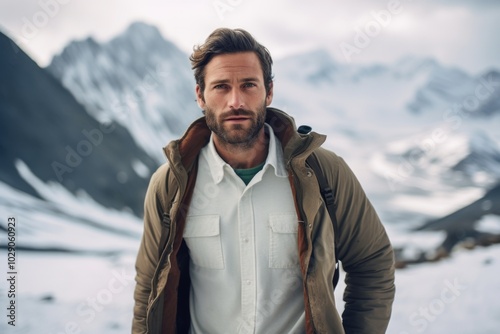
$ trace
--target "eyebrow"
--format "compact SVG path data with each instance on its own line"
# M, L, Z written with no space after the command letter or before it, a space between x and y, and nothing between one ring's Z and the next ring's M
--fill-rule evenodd
M209 83L209 85L225 84L230 82L230 80L226 79L221 79L217 80L214 80ZM257 82L260 80L256 77L249 77L239 80L239 82Z

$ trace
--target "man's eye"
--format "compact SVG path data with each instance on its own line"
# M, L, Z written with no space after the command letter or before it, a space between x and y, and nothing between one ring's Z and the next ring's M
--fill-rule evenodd
M245 83L244 86L246 88L254 87L257 86L253 83L252 83L248 82L250 83Z
M217 89L223 89L227 88L227 85L223 84L217 84L219 85L215 85L214 88Z

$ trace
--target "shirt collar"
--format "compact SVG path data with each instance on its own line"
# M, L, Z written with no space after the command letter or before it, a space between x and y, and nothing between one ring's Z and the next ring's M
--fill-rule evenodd
M283 151L281 143L275 135L273 130L271 126L266 123L265 126L265 130L269 137L269 149L265 164L262 170L265 170L271 166L274 168L275 174L278 177L287 177L288 175L284 162Z
M269 145L268 154L263 169L264 173L270 168L274 168L274 172L277 177L288 177L284 161L281 143L275 135L270 125L264 123L265 131L269 138ZM220 157L216 150L213 139L213 134L212 132L206 153L206 157L214 182L217 184L222 181L225 172L232 171L232 167Z

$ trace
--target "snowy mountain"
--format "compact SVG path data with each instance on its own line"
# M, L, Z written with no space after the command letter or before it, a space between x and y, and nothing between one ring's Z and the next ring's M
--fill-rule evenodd
M389 141L407 137L440 122L456 124L478 114L486 115L488 111L473 113L446 112L457 101L462 101L475 92L478 85L484 82L496 82L498 73L493 71L478 77L472 77L459 69L446 67L432 59L407 57L393 64L379 64L360 66L339 63L325 50L320 49L275 60L275 92L274 105L287 111L296 118L298 124L310 124L316 131L329 134L329 146L345 157L356 153L350 147L369 141L378 147L386 145ZM171 139L181 134L189 122L200 114L193 97L194 83L188 61L188 56L162 37L156 28L142 23L134 23L124 33L108 42L100 44L92 39L71 43L61 54L55 57L48 68L96 118L102 120L113 119L129 129L137 143L159 162L165 161L160 148ZM480 90L482 98L477 110L496 108L498 89L491 95L487 87ZM354 164L369 158L362 149Z
M439 142L426 141L423 135L414 136L389 143L387 147L379 152L372 154L372 169L381 176L392 181L394 186L399 189L403 187L410 188L436 190L447 190L459 187L489 187L500 182L500 145L483 132L474 132L470 135L462 133L457 134L443 132Z
M19 292L20 322L16 330L23 333L78 331L85 333L129 333L132 309L134 262L142 231L141 220L142 202L148 179L157 164L164 161L161 147L185 130L186 125L200 113L194 101L194 83L186 54L164 39L154 27L136 22L120 36L101 44L91 38L69 44L46 70L41 69L22 52L16 51L11 41L0 34L0 164L0 211L4 217L15 217L18 223L18 250L22 276ZM328 135L327 146L343 156L355 172L378 211L395 246L408 252L434 249L450 237L445 234L455 227L455 244L472 225L477 231L500 233L499 207L500 155L500 107L499 72L495 70L476 76L440 64L434 60L408 57L396 63L356 66L339 63L325 50L316 50L275 60L275 97L273 105L289 112L299 124L311 124L314 130ZM398 270L397 293L388 333L448 333L494 333L499 326L498 276L499 245L470 252L457 251L448 260ZM337 304L342 308L342 290L345 286L342 278L336 293ZM0 221L0 236L6 234L6 218ZM11 328L1 322L0 332L10 333ZM6 249L6 237L0 239L0 249Z
M148 183L149 174L157 165L143 150L136 145L125 127L115 123L100 123L88 113L60 83L45 70L38 67L22 50L11 48L13 42L4 35L0 33L0 47L3 51L0 56L0 139L0 181L13 188L38 198L44 198L33 183L29 182L21 170L30 170L33 175L42 182L60 184L70 193L74 195L85 193L103 206L120 210L127 209L139 216L142 214L142 198ZM9 195L2 192L2 197Z
M444 216L478 199L499 180L498 158L500 143L498 103L500 80L495 70L474 77L457 68L449 67L428 58L406 57L392 64L377 64L366 66L338 63L324 50L319 49L275 61L275 105L291 113L299 124L310 124L316 132L328 134L326 145L345 158L358 177L377 208L384 221L412 226L421 224L429 218Z
M80 103L98 120L102 122L112 120L117 122L129 130L137 144L141 147L160 163L165 161L161 147L165 146L170 140L181 135L190 122L201 115L194 96L194 81L187 56L174 45L163 38L157 28L143 23L134 23L122 34L105 43L100 44L90 37L82 41L76 41L69 44L60 55L55 56L47 69L69 89Z
M407 196L421 195L420 201L423 197L449 192L456 195L456 199L448 199L441 210L429 214L440 215L465 205L476 199L498 180L498 147L500 139L497 129L499 122L497 110L498 82L500 75L494 69L479 76L472 76L456 68L450 68L428 58L407 57L393 64L377 64L363 66L338 63L326 50L319 49L275 60L275 96L273 105L290 113L298 123L311 125L314 130L328 135L326 145L346 159L383 215L392 211L394 205L403 202L402 214L417 213L421 211ZM141 23L134 23L122 34L105 43L99 43L91 38L71 43L55 58L47 69L62 83L98 122L115 121L129 131L136 143L158 163L165 161L161 149L169 140L180 135L190 121L200 114L193 97L194 84L187 55L162 37L155 27ZM132 167L136 173L145 175L152 170L135 162ZM430 149L427 142L430 137L434 141Z
M275 100L277 104L291 108L292 113L305 122L312 123L319 130L332 135L343 134L354 139L367 139L373 137L386 139L399 135L405 135L418 129L427 126L440 117L437 113L447 101L428 93L423 93L436 76L449 78L452 82L461 70L448 68L431 59L423 59L408 57L394 64L376 64L365 66L338 63L324 50L319 49L302 54L290 56L284 59L276 61L275 72ZM464 73L463 78L468 85L471 79Z
M487 116L496 115L500 114L500 72L497 70L492 70L479 77L477 81L477 87L481 87L481 92L476 92L476 96L481 103L478 106L475 110L473 111L479 115Z
M457 68L446 68L441 66L435 61L429 59L422 61L404 59L397 64L398 66L407 67L409 62L413 64L408 67L417 69L413 75L424 75L426 81L422 86L418 88L412 101L408 103L407 108L413 112L418 113L424 112L447 103L454 102L462 97L462 95L474 89L473 86L473 80L469 75Z

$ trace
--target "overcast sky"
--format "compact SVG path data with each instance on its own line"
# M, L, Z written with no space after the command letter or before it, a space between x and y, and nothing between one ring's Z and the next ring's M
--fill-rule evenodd
M472 74L477 74L493 67L500 69L500 0L384 0L360 0L356 1L322 0L308 3L302 0L187 0L183 1L145 0L0 0L0 29L12 38L42 66L47 65L54 54L59 53L70 40L84 38L90 35L100 41L106 41L123 31L131 22L142 21L156 25L165 37L176 44L187 53L191 52L193 45L201 43L212 30L220 26L241 27L249 31L263 44L268 47L275 59L294 53L320 47L327 48L339 62L364 63L382 62L391 63L406 55L430 56L445 64L461 67Z

